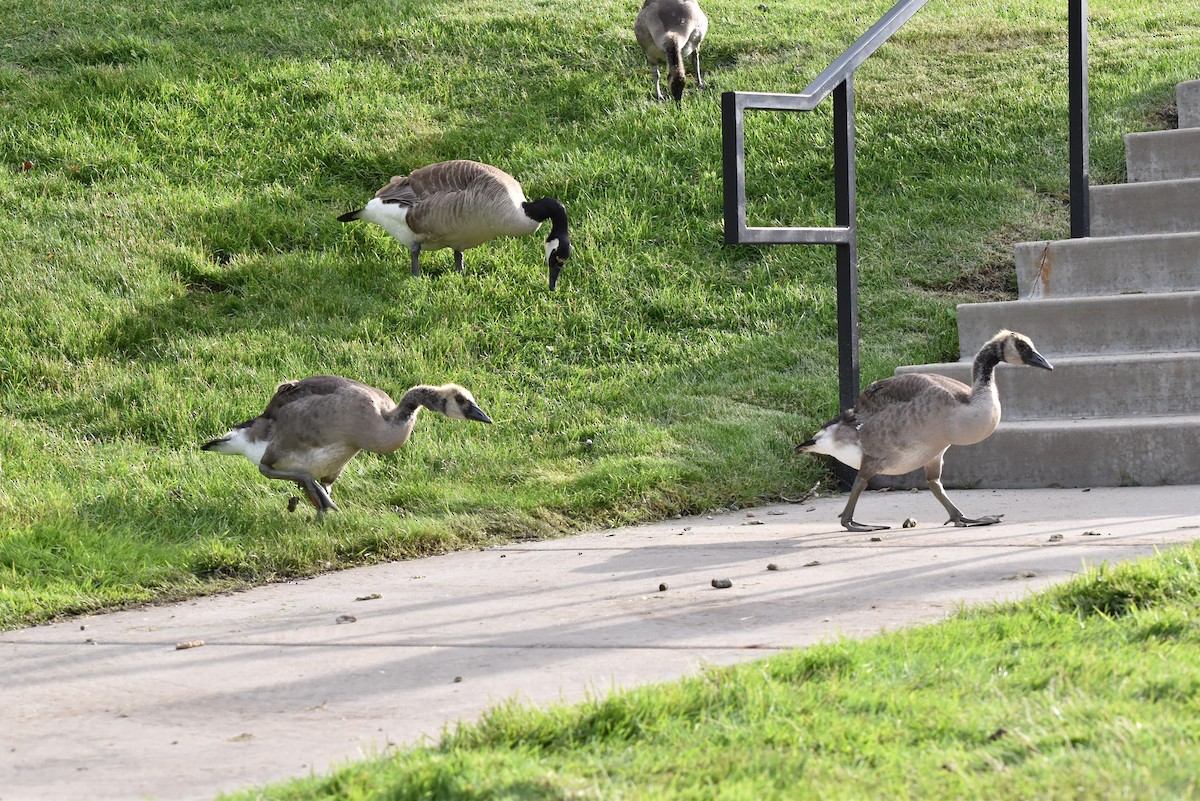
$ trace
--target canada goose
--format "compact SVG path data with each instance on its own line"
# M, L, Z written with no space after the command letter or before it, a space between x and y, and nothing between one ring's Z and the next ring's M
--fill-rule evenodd
M667 64L670 91L678 105L681 101L685 82L684 59L690 55L698 86L704 86L699 63L699 49L707 31L708 19L696 0L645 0L636 18L634 29L637 40L651 66L657 99L664 100L660 84L660 65Z
M361 450L387 455L407 442L421 406L453 418L489 423L493 421L479 408L470 392L454 383L440 386L417 385L408 390L397 404L382 390L342 377L325 375L281 383L262 414L237 426L227 434L202 445L203 450L247 457L268 478L292 481L302 488L316 509L319 521L327 510L338 510L328 492L346 464Z
M340 215L337 220L345 222L361 219L381 226L410 249L412 276L420 276L419 255L422 250L453 249L456 268L463 272L463 251L500 236L521 236L533 233L543 221L550 219L552 226L545 244L550 290L554 290L562 265L571 255L566 209L561 202L551 196L528 202L520 185L512 176L493 166L469 160L454 160L433 164L416 170L407 176L395 176L362 208Z
M982 441L993 433L1001 418L1001 408L993 371L999 362L1053 369L1025 335L1003 330L982 346L974 361L972 387L940 375L924 373L903 374L874 382L863 392L856 406L826 423L813 438L795 447L795 452L828 454L859 471L840 519L843 526L852 531L867 531L890 528L886 526L861 524L853 520L853 513L860 494L875 475L901 475L924 465L928 485L956 526L979 526L1001 522L997 515L974 519L965 518L945 494L941 479L944 452L952 445L969 445Z

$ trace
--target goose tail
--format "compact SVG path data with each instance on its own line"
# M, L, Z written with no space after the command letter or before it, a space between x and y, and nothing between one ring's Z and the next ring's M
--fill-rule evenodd
M359 219L362 213L365 209L360 208L343 214L338 216L337 220L344 223L353 221Z

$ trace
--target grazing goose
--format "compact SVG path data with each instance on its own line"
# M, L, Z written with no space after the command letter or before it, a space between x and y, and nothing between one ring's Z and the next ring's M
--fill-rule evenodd
M551 228L545 246L550 289L554 289L562 266L571 253L566 210L559 200L549 197L527 202L520 185L512 176L493 166L469 160L454 160L433 164L419 169L407 176L395 176L364 207L339 216L341 223L361 219L381 226L410 250L413 277L420 274L419 255L422 250L453 249L457 271L463 272L463 251L502 236L523 236L533 233L544 220L551 219Z
M1031 341L1021 334L1003 330L982 346L973 363L973 382L971 386L940 375L924 373L903 374L875 382L863 392L856 406L825 424L813 438L796 447L795 452L828 454L859 471L840 519L843 526L852 532L885 529L889 526L860 524L852 518L860 494L874 475L901 475L924 465L928 485L956 526L974 526L1000 523L1000 517L965 518L946 495L941 482L943 455L949 446L974 444L990 436L1000 422L1001 408L993 371L999 362L1054 369L1037 351Z
M491 419L479 408L470 392L454 383L441 386L416 385L407 391L397 404L383 391L343 377L325 375L281 383L262 414L241 424L223 436L200 446L204 450L247 457L268 478L292 481L302 488L316 509L319 521L327 510L338 510L328 492L346 464L361 450L387 455L407 442L421 406L454 418L490 423Z
M704 86L699 63L699 49L707 31L708 19L696 0L645 0L636 18L634 29L637 40L651 66L657 100L664 100L660 84L660 65L667 64L670 91L677 104L681 103L685 83L684 60L690 55L698 86Z

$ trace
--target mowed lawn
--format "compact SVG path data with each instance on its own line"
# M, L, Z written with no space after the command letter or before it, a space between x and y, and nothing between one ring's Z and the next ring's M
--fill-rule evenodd
M118 3L0 0L0 414L0 627L13 628L76 612L175 598L365 563L787 497L829 477L821 460L794 457L791 446L836 410L834 253L828 248L723 246L718 95L727 89L798 91L888 7L888 2L731 1L710 5L711 28L702 56L708 87L689 86L682 107L652 102L649 71L631 33L638 2L415 1L362 4L172 2ZM858 73L857 84L863 381L888 375L898 364L956 359L955 303L1013 297L1012 243L1066 234L1066 6L1036 2L931 3ZM310 512L287 513L288 485L263 479L250 463L199 451L199 444L261 411L278 381L321 373L345 375L399 393L413 384L456 381L471 389L496 425L466 425L425 413L409 445L393 456L359 456L333 492L342 510L315 526ZM498 241L467 253L465 275L455 273L449 251L425 254L422 278L409 277L407 252L380 229L336 222L393 175L451 157L488 161L519 177L529 197L557 196L569 209L575 252L554 293L547 291L540 236ZM1122 180L1122 133L1169 125L1175 82L1200 76L1200 26L1189 4L1092 2L1092 179ZM752 113L747 126L751 218L757 224L826 224L833 219L829 106L809 116Z

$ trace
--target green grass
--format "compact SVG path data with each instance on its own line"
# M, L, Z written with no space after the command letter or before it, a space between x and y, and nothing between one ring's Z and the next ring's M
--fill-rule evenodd
M0 413L0 627L510 538L542 536L778 497L812 485L824 467L792 456L791 445L836 410L834 253L824 249L723 247L718 93L731 89L798 91L891 4L874 0L838 4L728 0L713 9L704 55L709 88L689 91L681 108L649 102L650 77L630 30L638 2L554 3L523 0L396 0L371 4L40 1L0 0ZM1059 0L931 4L858 72L857 85L863 381L888 375L896 365L956 358L955 303L1012 296L1011 243L1066 234L1066 11ZM399 392L418 382L460 381L498 423L486 429L424 415L411 442L395 456L353 461L334 492L343 510L318 527L284 510L289 487L262 479L250 464L198 451L198 444L260 411L278 381L330 371ZM546 291L538 238L497 242L467 253L467 275L455 274L448 251L427 255L422 279L409 278L406 253L381 230L335 222L389 177L435 160L465 157L498 164L521 179L529 196L559 196L570 210L575 252L554 295ZM1122 179L1122 133L1161 126L1177 81L1200 76L1200 26L1185 5L1112 0L1092 8L1092 176L1098 183ZM805 118L757 112L747 123L751 222L824 225L832 215L829 107Z
M1022 602L962 612L946 622L857 641L839 641L729 668L713 669L675 683L641 688L578 704L539 710L512 704L490 710L479 723L446 732L440 744L341 767L327 775L225 796L231 801L430 800L641 799L996 799L1186 799L1200 794L1200 739L1194 722L1200 710L1200 546L1192 545L1137 563L1092 570L1061 587Z

